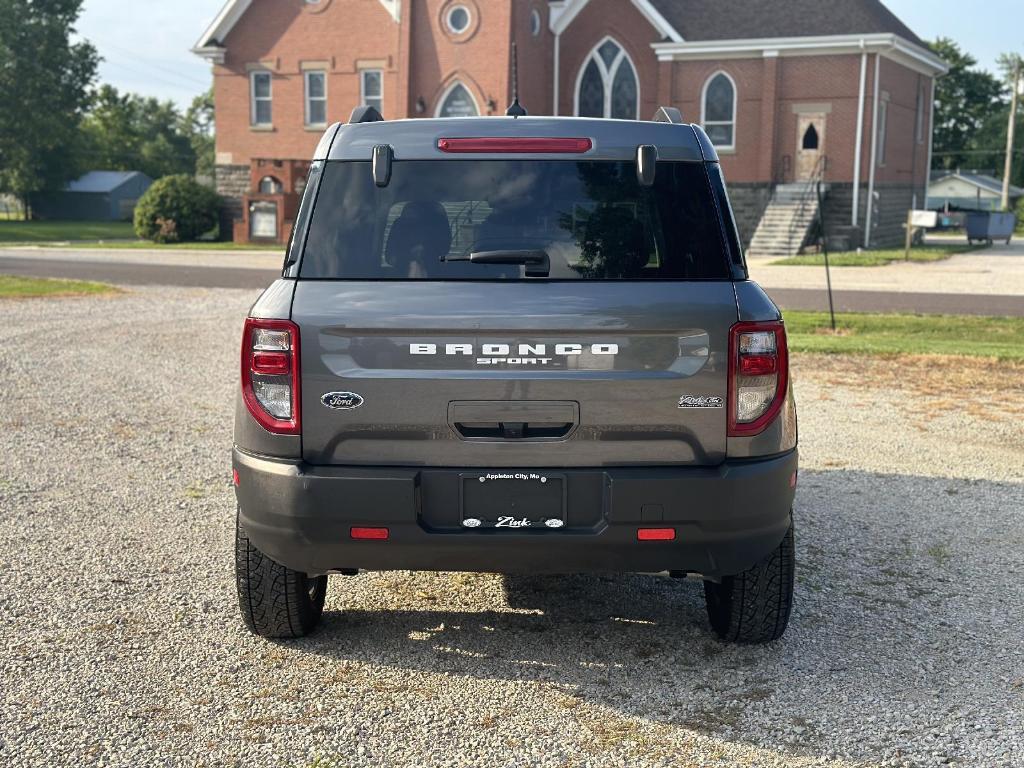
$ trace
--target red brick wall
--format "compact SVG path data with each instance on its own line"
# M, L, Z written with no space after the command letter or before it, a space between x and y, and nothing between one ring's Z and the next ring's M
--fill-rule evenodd
M254 0L251 7L226 38L227 56L224 64L214 67L218 162L224 164L248 164L253 157L310 158L323 131L304 128L304 82L301 66L302 61L328 61L328 122L345 120L361 99L357 60L384 60L384 112L391 116L405 116L404 105L399 105L398 61L400 29L378 0L325 0L314 6L299 0ZM273 75L273 131L254 130L250 125L250 101L248 65L267 63Z
M700 123L702 116L700 99L705 84L714 73L722 70L732 77L737 89L736 149L720 153L727 180L739 182L770 182L780 174L787 157L791 181L797 144L797 110L820 104L828 112L826 120L825 152L829 159L828 179L851 181L852 175L860 60L859 56L798 56L792 57L731 59L677 62L672 65L672 101L683 113L685 119Z
M551 114L554 40L548 29L548 4L542 0L465 0L475 16L469 32L455 38L444 28L444 11L454 0L411 0L405 5L401 28L376 0L327 0L312 6L301 0L256 0L226 39L227 61L215 68L219 163L241 165L255 157L308 158L321 132L303 126L304 92L302 61L328 61L328 121L345 120L360 100L357 62L382 61L384 70L384 112L387 117L417 116L416 102L421 97L432 117L446 88L457 79L468 87L485 115L491 100L500 115L510 101L509 40L518 40L521 99L532 114ZM701 90L709 77L721 69L737 83L736 150L721 152L727 179L738 182L770 182L786 157L796 154L797 106L820 103L828 106L826 143L830 181L852 181L860 55L728 59L658 64L649 45L657 39L656 31L632 4L621 0L592 0L561 36L560 114L572 114L579 70L595 44L607 35L614 37L632 57L640 82L642 118L648 118L666 97L688 120L701 121ZM886 164L877 170L876 183L924 183L928 141L916 141L915 128L918 88L928 93L928 79L889 60L881 59L881 88L889 94ZM273 131L251 128L248 68L263 63L273 72ZM868 177L874 57L868 57L862 180ZM530 13L535 9L543 16L540 36L531 36Z
M651 119L658 106L658 85L659 67L651 45L659 40L658 33L642 14L628 0L593 0L580 12L561 36L559 115L571 115L575 114L575 89L580 70L591 51L605 36L611 36L624 48L632 60L637 71L640 90L640 119Z
M779 159L788 156L795 159L798 143L798 115L793 108L802 109L815 104L828 105L824 151L829 163L825 177L830 181L851 182L853 175L861 56L856 54L836 56L788 57L780 59L780 87L779 92L776 155Z
M409 14L402 23L412 23L409 75L409 111L412 116L433 117L444 93L453 82L459 80L470 90L482 115L488 113L487 101L493 100L496 111L503 112L508 100L509 79L508 75L509 47L511 37L509 4L500 0L456 0L471 9L472 21L470 28L460 36L452 36L444 23L445 12L455 0L412 0L406 10ZM426 112L418 116L413 107L420 97L426 103Z
M736 84L736 102L735 151L723 150L720 154L723 170L729 182L767 181L771 178L770 170L765 174L760 170L761 145L764 135L771 125L771 115L765 115L762 95L768 85L765 81L765 59L758 58L676 62L672 63L672 106L679 108L687 122L700 123L702 118L701 99L705 83L718 71L726 72Z
M513 3L512 38L517 42L518 50L519 91L521 103L532 115L551 115L553 111L553 36L549 29L548 4L545 0L518 0ZM541 32L535 37L531 35L530 16L533 10L537 10L541 18ZM507 107L508 103L499 103L499 115Z
M320 128L305 128L303 62L325 62L328 75L328 122L345 120L360 100L359 65L384 69L384 113L387 118L433 116L446 89L458 79L471 91L482 113L502 114L511 100L510 43L518 42L520 97L532 115L551 114L553 105L554 39L549 30L549 2L543 0L404 0L400 25L377 0L253 0L252 6L226 38L226 63L214 67L217 128L218 176L230 198L237 197L235 177L253 158L308 159L320 138ZM737 86L736 148L720 152L728 181L753 186L771 183L789 156L790 180L795 166L798 112L817 105L827 112L825 152L829 159L827 181L849 185L853 178L861 55L755 57L659 63L651 47L660 35L628 0L591 0L561 36L559 114L574 114L576 84L582 65L596 44L609 35L625 49L636 68L640 87L640 117L647 120L662 103L680 108L686 121L701 122L701 90L716 71L726 71ZM880 88L888 95L887 158L876 171L876 187L924 189L927 172L929 79L885 58L880 61ZM261 65L273 74L273 127L269 130L250 127L250 68ZM875 55L868 57L860 183L866 185L869 177ZM445 26L446 10L455 2L471 7L471 29L454 36ZM919 89L925 95L923 141L918 142L915 131ZM542 14L541 34L532 36L530 18L533 9ZM421 113L415 107L421 98L426 109ZM867 193L861 192L862 218Z
M717 70L727 72L737 85L736 150L721 152L723 168L730 182L769 182L777 175L786 157L791 170L795 164L798 112L821 106L827 111L825 145L828 162L827 180L838 182L853 181L860 70L860 54L823 56L797 56L673 62L662 66L663 78L670 78L671 103L681 110L686 121L701 122L701 95L704 84ZM913 179L923 184L929 126L924 126L924 141L918 144L915 135L916 87L924 88L927 105L929 79L887 59L881 59L881 90L890 92L887 163L876 172L876 181L909 183ZM870 160L874 59L871 54L867 65L862 156L862 182L867 182Z
M887 113L886 161L876 170L876 183L888 183L911 184L924 187L926 183L927 139L930 128L928 102L930 95L930 79L889 60L881 59L880 84L883 93L889 94ZM918 142L916 132L919 90L923 90L922 108L923 140ZM919 194L918 204L923 207L924 201Z

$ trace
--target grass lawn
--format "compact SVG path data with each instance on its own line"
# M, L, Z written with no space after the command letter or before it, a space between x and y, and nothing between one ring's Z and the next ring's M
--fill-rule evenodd
M0 243L41 243L59 241L94 241L112 239L130 240L135 238L132 222L70 221L34 221L0 220Z
M902 261L906 258L904 248L839 252L829 254L829 266L883 266L895 261ZM916 262L931 262L943 260L953 255L978 250L984 246L971 246L965 242L952 244L934 244L912 247L909 261ZM811 266L824 266L824 258L822 254L807 253L785 258L770 262L774 265Z
M264 251L279 252L283 255L286 247L281 244L251 244L215 241L200 241L181 243L158 244L142 240L130 240L128 241L100 242L81 242L62 244L58 247L81 249L141 250L149 249L166 250L241 251Z
M796 352L841 353L855 354L962 355L988 357L1000 360L1024 361L1024 317L997 317L954 315L924 315L837 313L837 333L831 333L828 313L799 311L784 312L790 348Z
M69 280L37 278L4 275L0 274L0 298L31 298L49 296L53 297L60 296L92 295L119 292L116 287L101 283Z
M284 252L284 246L276 244L240 244L229 242L205 241L186 243L159 244L137 239L131 222L114 222L34 221L8 220L0 218L0 245L9 244L33 245L48 244L71 248L202 250L263 250Z

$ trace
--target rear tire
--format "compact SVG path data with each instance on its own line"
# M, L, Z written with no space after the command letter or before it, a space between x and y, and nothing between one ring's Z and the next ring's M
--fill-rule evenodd
M748 570L734 576L724 577L721 583L704 582L708 616L713 629L723 641L732 643L755 644L771 642L781 637L787 626L792 608L795 576L795 557L794 528L792 522L783 540L775 550Z
M311 577L275 562L252 544L240 523L236 521L236 545L235 549L236 575L239 605L244 623L253 634L268 638L296 638L304 636L314 629L322 617L327 585L327 575Z

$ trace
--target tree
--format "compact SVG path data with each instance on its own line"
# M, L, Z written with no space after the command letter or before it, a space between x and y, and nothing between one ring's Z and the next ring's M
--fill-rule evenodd
M196 182L190 175L172 175L158 180L143 194L136 207L134 217L134 230L139 237L161 243L193 241L214 230L218 221L219 197L213 190Z
M95 78L99 59L95 49L89 42L71 42L83 0L0 0L0 190L17 196L24 202L26 217L31 214L30 195L41 190L58 187L76 174L73 159L79 125L88 102L88 91Z
M961 157L953 156L958 162L941 166L948 168L960 167L987 172L1001 178L1003 172L1006 153L1006 141L1010 105L1006 98L994 105L983 117L962 151L967 151ZM1024 186L1024 110L1018 109L1015 124L1016 139L1012 168L1011 183L1018 186ZM999 57L1000 68L1004 74L1008 94L1010 76L1015 56L1011 54L1004 54ZM936 138L935 149L938 154L940 146ZM945 159L940 156L937 160Z
M165 102L133 94L122 94L111 85L104 85L93 94L89 111L82 125L82 145L80 152L83 161L91 167L107 170L139 170L155 179L169 175L194 173L196 160L190 136L182 131L183 119L172 102Z
M189 138L195 158L195 176L213 179L215 168L215 115L213 90L211 88L194 99L182 119L182 130Z
M936 80L934 143L936 164L942 168L977 167L980 157L970 151L978 148L978 135L996 113L1003 113L1004 132L1007 103L1005 86L998 78L983 70L975 69L977 60L961 50L958 44L947 38L940 38L929 44L931 49L951 66L949 72Z

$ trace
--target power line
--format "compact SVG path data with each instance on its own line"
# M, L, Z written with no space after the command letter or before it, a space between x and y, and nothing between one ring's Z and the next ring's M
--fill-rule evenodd
M1002 155L1006 153L1006 148L986 150L961 150L939 151L933 152L933 156L949 156L972 155L991 155L995 154ZM1013 155L1024 155L1024 149L1017 149L1013 150Z
M109 48L123 55L131 58L133 64L140 65L151 69L189 82L193 84L208 86L210 85L210 80L204 80L192 76L145 58L136 52L131 51L110 43L103 43L103 49Z
M99 63L109 64L115 67L141 75L176 89L184 91L192 91L200 82L194 79L190 84L179 82L174 82L153 74L138 72L136 67L126 65L119 62L103 58ZM15 71L20 67L26 67L38 72L56 76L52 68L40 62L22 56L0 64L0 67ZM213 81L200 84L207 89Z
M109 159L127 158L146 159L155 159L168 158L184 160L195 160L196 154L171 153L161 152L158 158L147 158L143 153L137 152L120 151L112 153L102 150L77 149L74 154L96 157L101 157Z
M131 71L137 74L175 88L185 90L196 86L190 86L179 82L175 82L154 74L146 73L140 73L133 67L114 61L107 59L105 63L127 71Z

